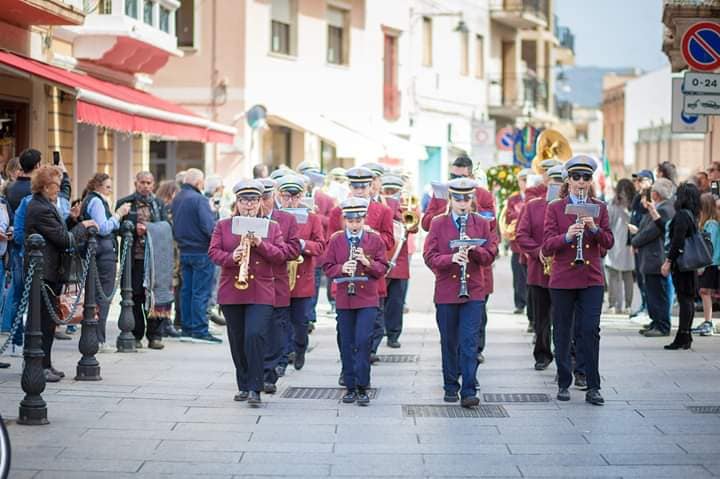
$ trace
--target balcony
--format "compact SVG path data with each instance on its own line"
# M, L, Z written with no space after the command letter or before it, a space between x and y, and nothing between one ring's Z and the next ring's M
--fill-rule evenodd
M573 66L575 61L574 44L575 36L568 27L558 26L557 16L555 19L555 36L557 40L556 55L556 63L565 66Z
M2 0L0 10L0 20L25 28L34 25L81 25L85 16L83 9L82 0Z
M570 101L566 100L561 100L555 95L555 113L559 120L573 120L573 105Z
M530 74L516 77L501 77L489 78L488 110L491 115L507 118L515 118L527 115L529 111L545 110L547 102L547 86L545 82Z
M490 12L492 20L512 28L519 29L533 29L538 27L543 28L547 27L548 23L548 0L490 0Z
M64 28L60 34L73 43L73 55L80 61L131 74L139 73L152 74L164 66L171 56L182 56L182 52L177 48L177 38L175 34L175 12L180 5L177 0L98 0L89 12L82 26Z

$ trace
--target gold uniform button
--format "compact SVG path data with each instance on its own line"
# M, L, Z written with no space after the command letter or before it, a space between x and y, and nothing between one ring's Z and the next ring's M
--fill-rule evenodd
M586 265L589 265L590 263L589 259L588 261L587 259L585 262Z
M364 289L364 285L360 285L360 288L363 289Z
M454 273L452 276L453 279L457 278L457 277Z
M258 261L256 261L255 264L258 265L261 263Z
M251 274L249 277L250 279L254 279L254 275Z
M296 278L300 278L300 277L299 273L297 276L296 274Z
M572 249L575 249L576 247L573 243L571 246Z
M588 245L587 243L585 246L586 249L589 249L590 247L589 243Z

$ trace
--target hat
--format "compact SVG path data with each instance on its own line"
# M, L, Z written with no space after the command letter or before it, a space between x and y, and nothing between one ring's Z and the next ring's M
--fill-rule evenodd
M355 167L347 170L346 175L348 179L351 183L370 183L373 177L373 173L370 169L363 167Z
M644 169L636 173L633 173L632 176L634 178L641 178L639 179L645 178L649 179L652 182L654 182L654 176L653 174L650 170Z
M330 175L335 177L346 178L346 169L341 167L335 167L330 171Z
M291 194L297 194L303 192L305 188L305 178L297 175L286 175L278 181L277 186L278 190L283 192L287 192Z
M469 178L456 178L448 181L448 189L449 193L454 194L466 194L473 193L477 185L475 181Z
M264 190L264 186L263 183L257 180L242 180L234 185L233 189L233 193L237 196L260 196Z
M399 177L394 175L384 175L381 179L383 188L387 188L402 189L404 186L403 180Z
M303 175L309 183L311 183L315 186L323 186L325 179L325 175L318 170L314 170L310 169L305 171Z
M368 207L369 203L367 199L354 197L349 197L341 203L342 212L344 217L348 219L365 217Z
M563 181L566 177L566 172L564 166L561 164L557 164L546 171L547 175L551 178L555 180L559 180Z
M386 168L378 163L367 163L361 166L365 168L366 168L372 172L374 178L375 177L379 177L383 176L386 172Z
M271 179L276 180L284 176L292 173L292 170L283 165L278 168L272 172L269 176Z
M297 171L304 174L308 171L314 171L320 173L321 169L319 165L318 164L311 161L302 161L297 167Z
M531 169L529 168L525 168L521 170L520 171L517 175L518 178L523 178L523 177L527 178L528 176L533 174L535 172Z
M274 179L268 178L257 179L263 186L263 194L267 194L273 192L277 183Z
M597 162L592 158L586 155L576 155L569 160L565 165L565 170L569 176L572 173L586 173L593 174L597 168Z
M550 158L551 159L546 159L542 161L541 161L539 165L541 169L546 171L553 167L558 165L562 165L562 163L556 159Z

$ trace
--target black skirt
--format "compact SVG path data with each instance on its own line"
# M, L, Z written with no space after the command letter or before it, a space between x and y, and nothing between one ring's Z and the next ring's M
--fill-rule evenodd
M708 289L715 290L720 289L720 272L718 266L712 265L705 268L703 272L699 277L699 287L704 289Z

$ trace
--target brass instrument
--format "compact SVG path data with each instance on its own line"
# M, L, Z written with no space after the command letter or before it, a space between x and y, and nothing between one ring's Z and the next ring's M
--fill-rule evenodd
M542 250L539 253L539 258L543 266L543 274L546 276L550 276L552 272L552 268L554 260L554 257L552 256L547 257L542 254Z
M548 159L555 159L563 163L572 157L572 150L568 141L561 133L556 130L550 129L545 129L539 134L536 145L536 155L531 164L533 170L538 174L543 173L540 167L541 162Z
M385 276L389 275L392 270L396 265L401 250L408 237L410 231L416 229L420 222L420 217L415 211L417 203L417 198L408 191L404 191L402 197L400 207L402 211L401 220L403 231L402 236L396 242L392 256L389 261L389 266Z
M296 258L287 262L287 268L289 280L289 286L290 292L294 290L296 283L298 266L304 262L304 258L301 254Z
M234 285L235 288L239 290L246 290L249 286L249 271L250 249L252 245L252 241L253 237L252 232L241 237L239 246L242 251L242 257L238 262L239 270Z

